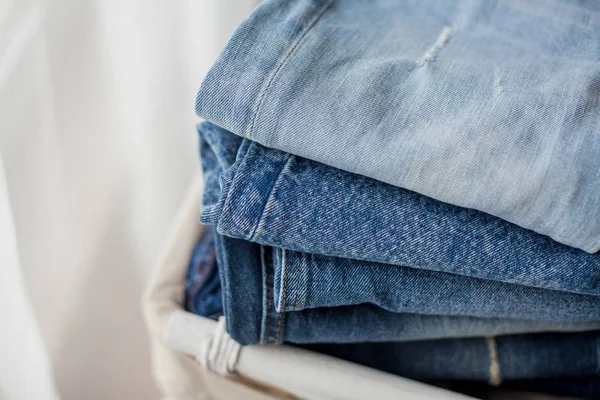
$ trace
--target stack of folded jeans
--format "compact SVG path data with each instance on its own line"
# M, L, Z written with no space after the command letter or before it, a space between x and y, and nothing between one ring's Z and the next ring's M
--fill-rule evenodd
M229 334L242 345L293 343L404 376L425 380L485 381L565 394L598 396L600 362L600 230L600 6L592 0L517 1L371 0L267 0L239 27L204 80L198 94L196 112L207 121L199 125L201 159L205 185L201 222L212 227L195 251L188 276L187 308L212 319L223 313Z

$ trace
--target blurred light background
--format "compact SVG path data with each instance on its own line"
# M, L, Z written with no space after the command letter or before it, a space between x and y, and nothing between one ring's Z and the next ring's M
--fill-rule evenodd
M0 0L0 162L0 277L0 314L3 328L0 333L0 399L158 399L158 393L152 382L148 342L138 302L167 228L190 181L199 169L195 128L194 97L201 80L236 26L252 10L256 0L187 0L183 1L133 0Z

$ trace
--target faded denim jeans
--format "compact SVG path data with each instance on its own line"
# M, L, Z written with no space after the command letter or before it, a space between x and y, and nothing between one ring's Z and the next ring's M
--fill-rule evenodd
M197 97L196 114L236 134L269 147L404 188L450 204L479 210L588 252L600 250L600 141L597 134L600 127L600 6L596 0L525 1L505 0L448 1L444 0L296 0L267 0L238 28L202 84ZM557 263L547 266L541 258L535 261L542 273L527 270L533 259L527 256L523 267L502 257L497 279L518 281L526 274L535 286L549 277ZM441 249L446 263L451 257L464 263L466 273L483 268L480 254L470 261L470 243ZM506 239L499 229L493 230L495 245L476 240L475 252L499 254L499 248L510 248L516 231L503 225L510 234ZM562 275L576 274L573 284L583 289L576 265L566 261L561 270ZM381 209L369 209L383 226L391 216ZM371 251L348 241L357 253L373 258ZM543 242L524 232L525 247ZM549 286L567 290L566 283L550 279ZM430 238L415 233L411 238L413 244ZM350 201L362 201L364 196L354 192ZM428 261L448 270L431 255ZM409 265L402 256L392 262ZM584 290L598 291L598 282ZM401 254L406 239L394 251ZM550 245L541 254L550 255ZM282 187L294 184L283 180ZM551 251L567 252L557 247Z
M202 222L215 225L218 233L275 247L273 288L276 310L281 311L370 303L394 312L568 321L600 320L598 273L600 269L600 254L589 254L484 213L443 203L410 191L275 150L236 136L206 121L199 126L201 155L205 181Z

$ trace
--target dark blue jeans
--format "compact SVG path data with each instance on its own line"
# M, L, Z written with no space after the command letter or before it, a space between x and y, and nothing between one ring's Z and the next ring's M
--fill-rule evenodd
M390 311L425 314L496 317L560 321L600 321L600 254L594 255L560 244L546 237L483 213L446 204L409 191L262 146L234 135L210 123L199 125L205 189L201 222L215 225L220 234L275 247L273 287L276 311L295 311L310 308L373 304Z
M214 289L214 281L192 271L207 269L193 264L187 277L188 297L214 306L216 296L221 295L223 307L218 313L213 309L207 314L208 307L187 308L193 312L205 316L225 314L227 331L233 338L243 344L292 342L297 343L341 343L371 341L392 341L421 340L454 337L469 337L486 335L553 330L586 330L599 327L598 322L561 322L414 314L392 312L373 305L367 304L278 312L275 307L273 260L277 250L269 247L208 232L198 247L202 255L194 254L193 259L198 258L207 265L219 271L219 291ZM212 259L213 250L209 245L213 239L216 245L217 264Z
M195 300L187 303L188 310L204 316L216 316L225 312L228 331L234 339L244 344L293 342L306 345L311 349L397 374L423 380L461 380L492 381L497 384L504 380L581 376L594 375L598 368L598 333L547 334L472 338L464 337L559 329L576 330L582 325L563 323L409 314L390 312L371 305L362 305L281 312L274 310L273 276L273 249L252 243L215 234L209 231L196 247L186 280L188 297ZM334 343L392 340L396 342L341 344ZM222 296L224 309L218 309L216 298ZM553 389L574 390L573 385L563 385ZM423 340L449 337L463 337L455 340ZM528 385L543 385L544 381L535 381ZM490 368L492 356L498 367ZM218 269L217 279L208 277ZM216 254L219 261L215 262L215 242L217 246ZM330 342L321 346L313 343ZM496 371L492 380L489 372ZM407 340L421 340L417 342L402 342Z
M600 331L580 333L547 333L479 338L450 339L415 342L372 343L311 345L305 347L323 353L406 377L422 380L470 380L499 384L505 381L531 379L594 377L600 375Z
M191 256L187 274L186 273L185 304L186 310L205 317L213 319L217 319L223 313L222 298L222 290L216 257L216 249L212 232L208 231L197 244Z

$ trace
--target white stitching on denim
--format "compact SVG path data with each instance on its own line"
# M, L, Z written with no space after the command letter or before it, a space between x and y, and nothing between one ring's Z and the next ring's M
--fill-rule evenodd
M282 248L280 249L281 259L281 267L284 269L281 277L283 280L283 285L281 281L279 282L278 291L280 293L278 305L279 311L277 312L285 312L285 293L287 284L288 274L288 263L286 249Z
M282 59L279 65L276 67L268 78L266 83L259 94L254 116L248 129L246 135L248 139L252 138L254 128L260 112L265 95L279 72L287 63L291 56L304 40L310 31L329 7L333 4L334 0L328 0L317 12L311 21L307 25L304 31L290 47Z
M495 337L491 336L485 338L488 346L490 363L489 364L489 384L493 386L499 386L502 381L501 373L501 369L498 357L497 348Z

